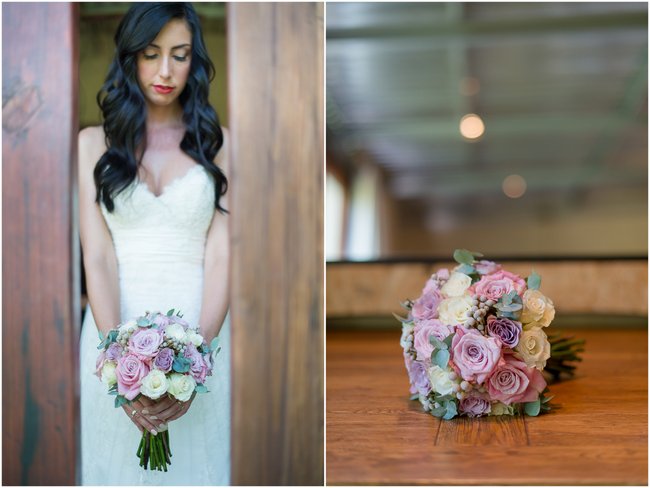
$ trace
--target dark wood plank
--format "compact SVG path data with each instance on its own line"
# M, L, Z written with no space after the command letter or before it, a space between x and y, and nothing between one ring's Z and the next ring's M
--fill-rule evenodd
M442 422L423 412L418 403L408 401L408 382L399 345L399 331L336 331L327 333L327 484L437 484L442 485L475 484L647 484L648 439L647 434L647 330L583 330L574 332L587 340L587 350L576 378L550 386L558 408L551 413L534 418L484 419L471 425L469 420ZM525 438L521 429L525 422Z
M320 3L286 3L252 4L234 3L228 5L228 40L230 71L230 115L232 140L231 189L233 259L231 312L233 349L232 450L232 480L234 484L273 485L284 484L317 485L323 482L323 192L323 9Z
M3 329L3 485L75 485L78 408L79 270L78 243L75 219L77 112L76 98L78 61L77 40L77 5L66 3L9 3L3 5Z

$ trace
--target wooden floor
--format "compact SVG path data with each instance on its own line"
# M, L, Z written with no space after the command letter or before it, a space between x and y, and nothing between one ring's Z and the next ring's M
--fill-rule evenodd
M399 342L399 331L327 331L326 422L326 484L409 484L466 485L470 484L647 485L647 423L648 417L647 330L588 330L568 331L587 340L587 350L576 377L550 386L558 410L535 418L528 417L439 420L423 412L418 402L408 400L408 383Z

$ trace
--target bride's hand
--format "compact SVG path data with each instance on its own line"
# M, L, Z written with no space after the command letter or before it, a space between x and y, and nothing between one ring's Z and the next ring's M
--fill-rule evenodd
M196 394L194 392L192 396L188 401L183 402L168 395L155 401L153 401L145 397L141 397L146 405L144 413L157 422L162 422L165 429L168 422L179 418L187 412Z
M145 429L155 435L159 432L166 430L166 424L162 424L143 412L144 409L146 413L147 405L141 400L146 400L151 401L142 396L137 400L132 401L131 404L125 404L121 406L130 419L143 434Z

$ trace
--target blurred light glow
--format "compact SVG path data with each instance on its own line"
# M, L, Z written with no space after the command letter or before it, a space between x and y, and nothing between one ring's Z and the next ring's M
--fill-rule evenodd
M480 90L480 83L478 79L473 77L464 77L461 81L459 91L461 95L468 96L472 96L477 94Z
M514 174L508 176L503 180L502 187L504 194L510 198L519 198L524 195L527 187L526 181L523 177L519 175Z
M482 120L478 115L474 114L468 114L463 116L460 122L460 131L463 137L470 139L477 139L482 136L485 131L485 126Z

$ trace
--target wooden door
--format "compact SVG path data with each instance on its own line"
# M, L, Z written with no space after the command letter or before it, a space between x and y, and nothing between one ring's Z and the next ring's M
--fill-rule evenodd
M2 271L3 287L3 485L75 485L78 441L78 342L80 328L79 305L79 265L76 222L74 216L76 185L77 108L76 103L78 59L77 40L77 6L69 3L6 3L2 5L3 69L3 267Z
M314 3L230 3L228 7L228 27L230 114L232 141L231 185L233 273L231 310L233 376L232 401L232 483L248 485L323 484L323 160L323 5Z

